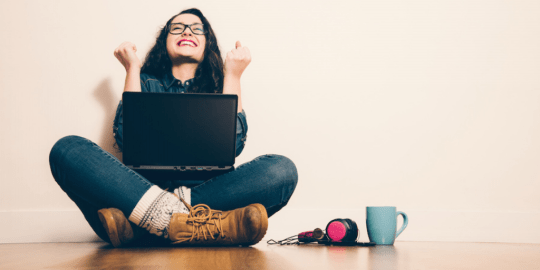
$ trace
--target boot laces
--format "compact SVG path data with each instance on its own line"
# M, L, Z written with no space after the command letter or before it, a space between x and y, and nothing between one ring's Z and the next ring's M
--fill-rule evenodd
M226 238L222 228L222 211L214 210L210 209L209 205L203 204L199 204L192 207L181 198L179 198L186 206L190 211L187 219L187 223L192 225L192 233L191 238L185 238L175 242L179 243L187 241L200 240L202 236L203 240L208 240L208 237L215 240L217 236L218 237Z

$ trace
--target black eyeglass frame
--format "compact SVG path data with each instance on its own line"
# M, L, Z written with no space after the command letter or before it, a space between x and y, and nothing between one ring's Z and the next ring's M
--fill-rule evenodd
M197 35L204 35L208 33L208 32L202 23L194 23L189 25L181 23L170 23L168 27L168 32L173 35L180 35L182 34L189 28L192 34ZM184 27L183 31L180 33L172 33L172 26L175 25L183 25ZM204 33L200 34L195 33L191 27L194 25L199 25L203 26L203 32Z

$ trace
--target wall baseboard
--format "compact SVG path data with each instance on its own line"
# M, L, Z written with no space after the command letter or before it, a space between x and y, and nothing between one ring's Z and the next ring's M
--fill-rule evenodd
M399 237L397 241L430 241L453 242L490 242L513 243L540 243L540 236L537 232L537 224L540 224L540 212L482 212L402 210L408 214L409 225ZM90 242L101 241L95 234L87 223L82 214L77 210L68 210L64 211L0 211L0 243L66 242ZM365 222L365 209L326 209L320 210L291 208L282 210L270 219L269 228L263 241L271 239L280 240L303 231L312 230L318 227L324 229L327 223L334 218L349 218L355 220L359 226L360 234L359 241L368 241ZM401 226L401 217L397 225Z
M82 213L77 210L66 210L64 211L0 211L0 243L22 243L45 242L93 242L101 240L93 231L86 221Z

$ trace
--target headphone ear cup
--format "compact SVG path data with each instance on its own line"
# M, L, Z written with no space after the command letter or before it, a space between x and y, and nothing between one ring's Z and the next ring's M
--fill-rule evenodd
M351 229L349 224L346 220L337 218L329 222L326 228L326 233L330 241L339 242L343 241L348 236L346 235L350 234Z
M323 231L319 228L317 228L313 231L312 236L312 238L316 240L321 240L323 239L325 235Z
M345 219L349 226L349 229L346 236L342 241L356 241L356 240L358 237L358 232L359 232L357 224L353 220L349 219Z
M324 235L323 231L319 228L314 229L316 230L303 232L299 234L298 235L298 242L303 243L308 243L322 240L324 236Z

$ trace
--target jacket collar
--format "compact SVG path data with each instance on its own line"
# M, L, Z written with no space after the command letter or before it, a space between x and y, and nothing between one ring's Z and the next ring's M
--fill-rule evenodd
M180 86L184 86L186 82L190 82L189 85L190 86L191 86L194 79L194 78L186 80L183 84L180 80L179 80L175 78L172 74L172 72L168 72L163 78L163 85L165 86L166 90L168 90L174 85Z

